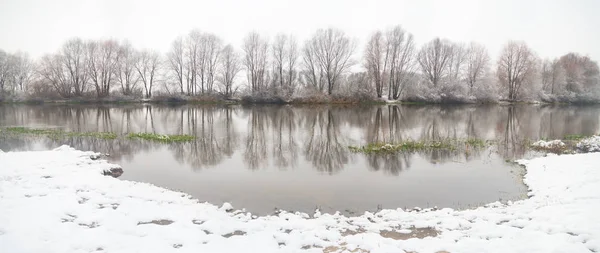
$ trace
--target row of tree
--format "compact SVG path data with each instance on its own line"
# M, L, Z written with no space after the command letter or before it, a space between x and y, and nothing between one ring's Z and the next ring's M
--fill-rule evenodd
M226 98L242 95L288 99L295 97L319 95L438 102L467 102L504 99L513 101L526 99L550 101L582 101L597 100L600 89L600 72L597 63L586 56L570 53L553 60L542 60L524 42L510 41L503 48L494 65L485 46L476 43L464 44L436 38L417 48L413 35L397 26L385 31L378 31L370 35L361 58L357 56L356 41L339 29L319 29L300 47L293 35L277 34L272 41L253 31L244 38L241 53L230 44L226 44L216 35L195 30L174 40L169 51L165 55L153 50L136 50L130 43L111 40L97 40L87 41L77 38L69 40L56 52L34 61L22 53L8 54L0 50L0 94L4 95L24 93L40 97L54 94L64 98L91 96L103 98L118 94L126 96L141 95L149 99L157 88L164 93L192 96L219 94ZM240 81L239 74L246 73L246 81Z

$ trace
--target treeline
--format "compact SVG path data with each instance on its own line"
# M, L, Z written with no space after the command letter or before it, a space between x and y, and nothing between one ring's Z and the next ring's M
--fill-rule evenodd
M278 34L272 39L255 32L250 33L244 38L241 51L220 39L217 35L196 30L175 39L166 55L150 49L136 50L128 41L70 39L56 52L34 60L24 53L7 53L0 50L0 99L75 99L82 98L105 99L171 98L184 99L241 99L257 102L350 102L374 100L397 100L441 103L450 102L540 101L547 102L598 102L600 95L600 72L597 63L588 57L575 53L569 53L556 59L542 59L523 41L507 41L496 61L492 60L485 46L472 42L467 44L436 38L418 47L412 34L397 26L385 31L376 31L369 38L363 50L358 49L354 39L338 29L320 29L300 45L293 35Z

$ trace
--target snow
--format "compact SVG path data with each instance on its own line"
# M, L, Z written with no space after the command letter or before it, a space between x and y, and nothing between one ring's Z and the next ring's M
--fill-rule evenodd
M557 155L519 161L528 170L523 180L530 188L528 199L507 204L494 203L475 209L459 211L446 208L439 210L385 210L356 217L316 213L312 219L307 214L282 212L275 216L260 217L241 211L230 211L234 208L229 203L220 207L198 201L183 193L168 190L144 183L125 181L102 175L103 171L118 167L105 161L91 158L97 153L80 151L64 146L51 151L19 152L0 153L0 248L2 252L18 253L27 252L343 252L468 252L600 252L600 216L596 214L600 207L600 153ZM434 231L426 237L402 238L415 231Z
M540 140L533 143L532 146L542 148L558 148L563 147L566 145L560 140L556 140L548 141Z
M577 142L577 147L580 151L587 152L600 152L600 136L596 135L582 140L578 143Z
M233 206L229 203L225 202L227 203L225 203L221 206L220 210L228 212L230 212L234 210Z

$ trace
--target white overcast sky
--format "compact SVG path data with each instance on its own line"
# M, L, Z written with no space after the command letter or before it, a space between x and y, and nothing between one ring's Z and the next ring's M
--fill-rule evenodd
M215 33L228 42L239 48L244 34L253 30L272 36L279 32L292 33L302 41L319 28L338 27L359 41L358 53L362 53L362 48L367 37L376 29L383 29L399 24L414 35L419 46L437 36L463 42L474 41L485 44L494 58L507 40L525 40L542 58L555 57L571 51L591 56L595 60L600 60L600 0L506 0L490 1L480 0L304 0L203 0L193 1L177 0L165 1L129 0L0 0L0 49L11 52L19 50L29 52L34 58L57 50L63 42L72 37L78 36L86 39L109 38L130 40L136 48L153 48L165 52L175 37L187 33L194 28Z

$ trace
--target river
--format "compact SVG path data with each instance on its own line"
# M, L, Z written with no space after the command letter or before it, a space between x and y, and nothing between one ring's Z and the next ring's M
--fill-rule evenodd
M382 208L445 207L464 209L495 201L517 200L525 197L527 189L521 180L523 169L509 161L540 155L528 149L527 144L531 140L560 138L572 134L591 135L599 132L600 106L487 105L454 105L437 106L410 105L350 106L184 105L175 106L134 104L130 105L48 105L44 106L0 105L0 127L23 126L34 128L59 128L67 131L86 132L114 132L121 136L134 132L149 132L163 134L188 134L198 137L194 142L169 144L123 138L112 140L78 137L60 138L4 136L0 139L0 149L7 151L51 149L65 144L84 150L91 150L109 154L109 160L122 166L125 172L119 179L151 183L163 187L188 193L200 200L219 205L226 202L260 215L273 213L277 209L312 213L317 208L327 212L340 211L348 215L356 215ZM368 155L350 152L348 145L362 145L375 142L427 141L474 138L494 141L498 143L484 148L406 152L393 155Z

